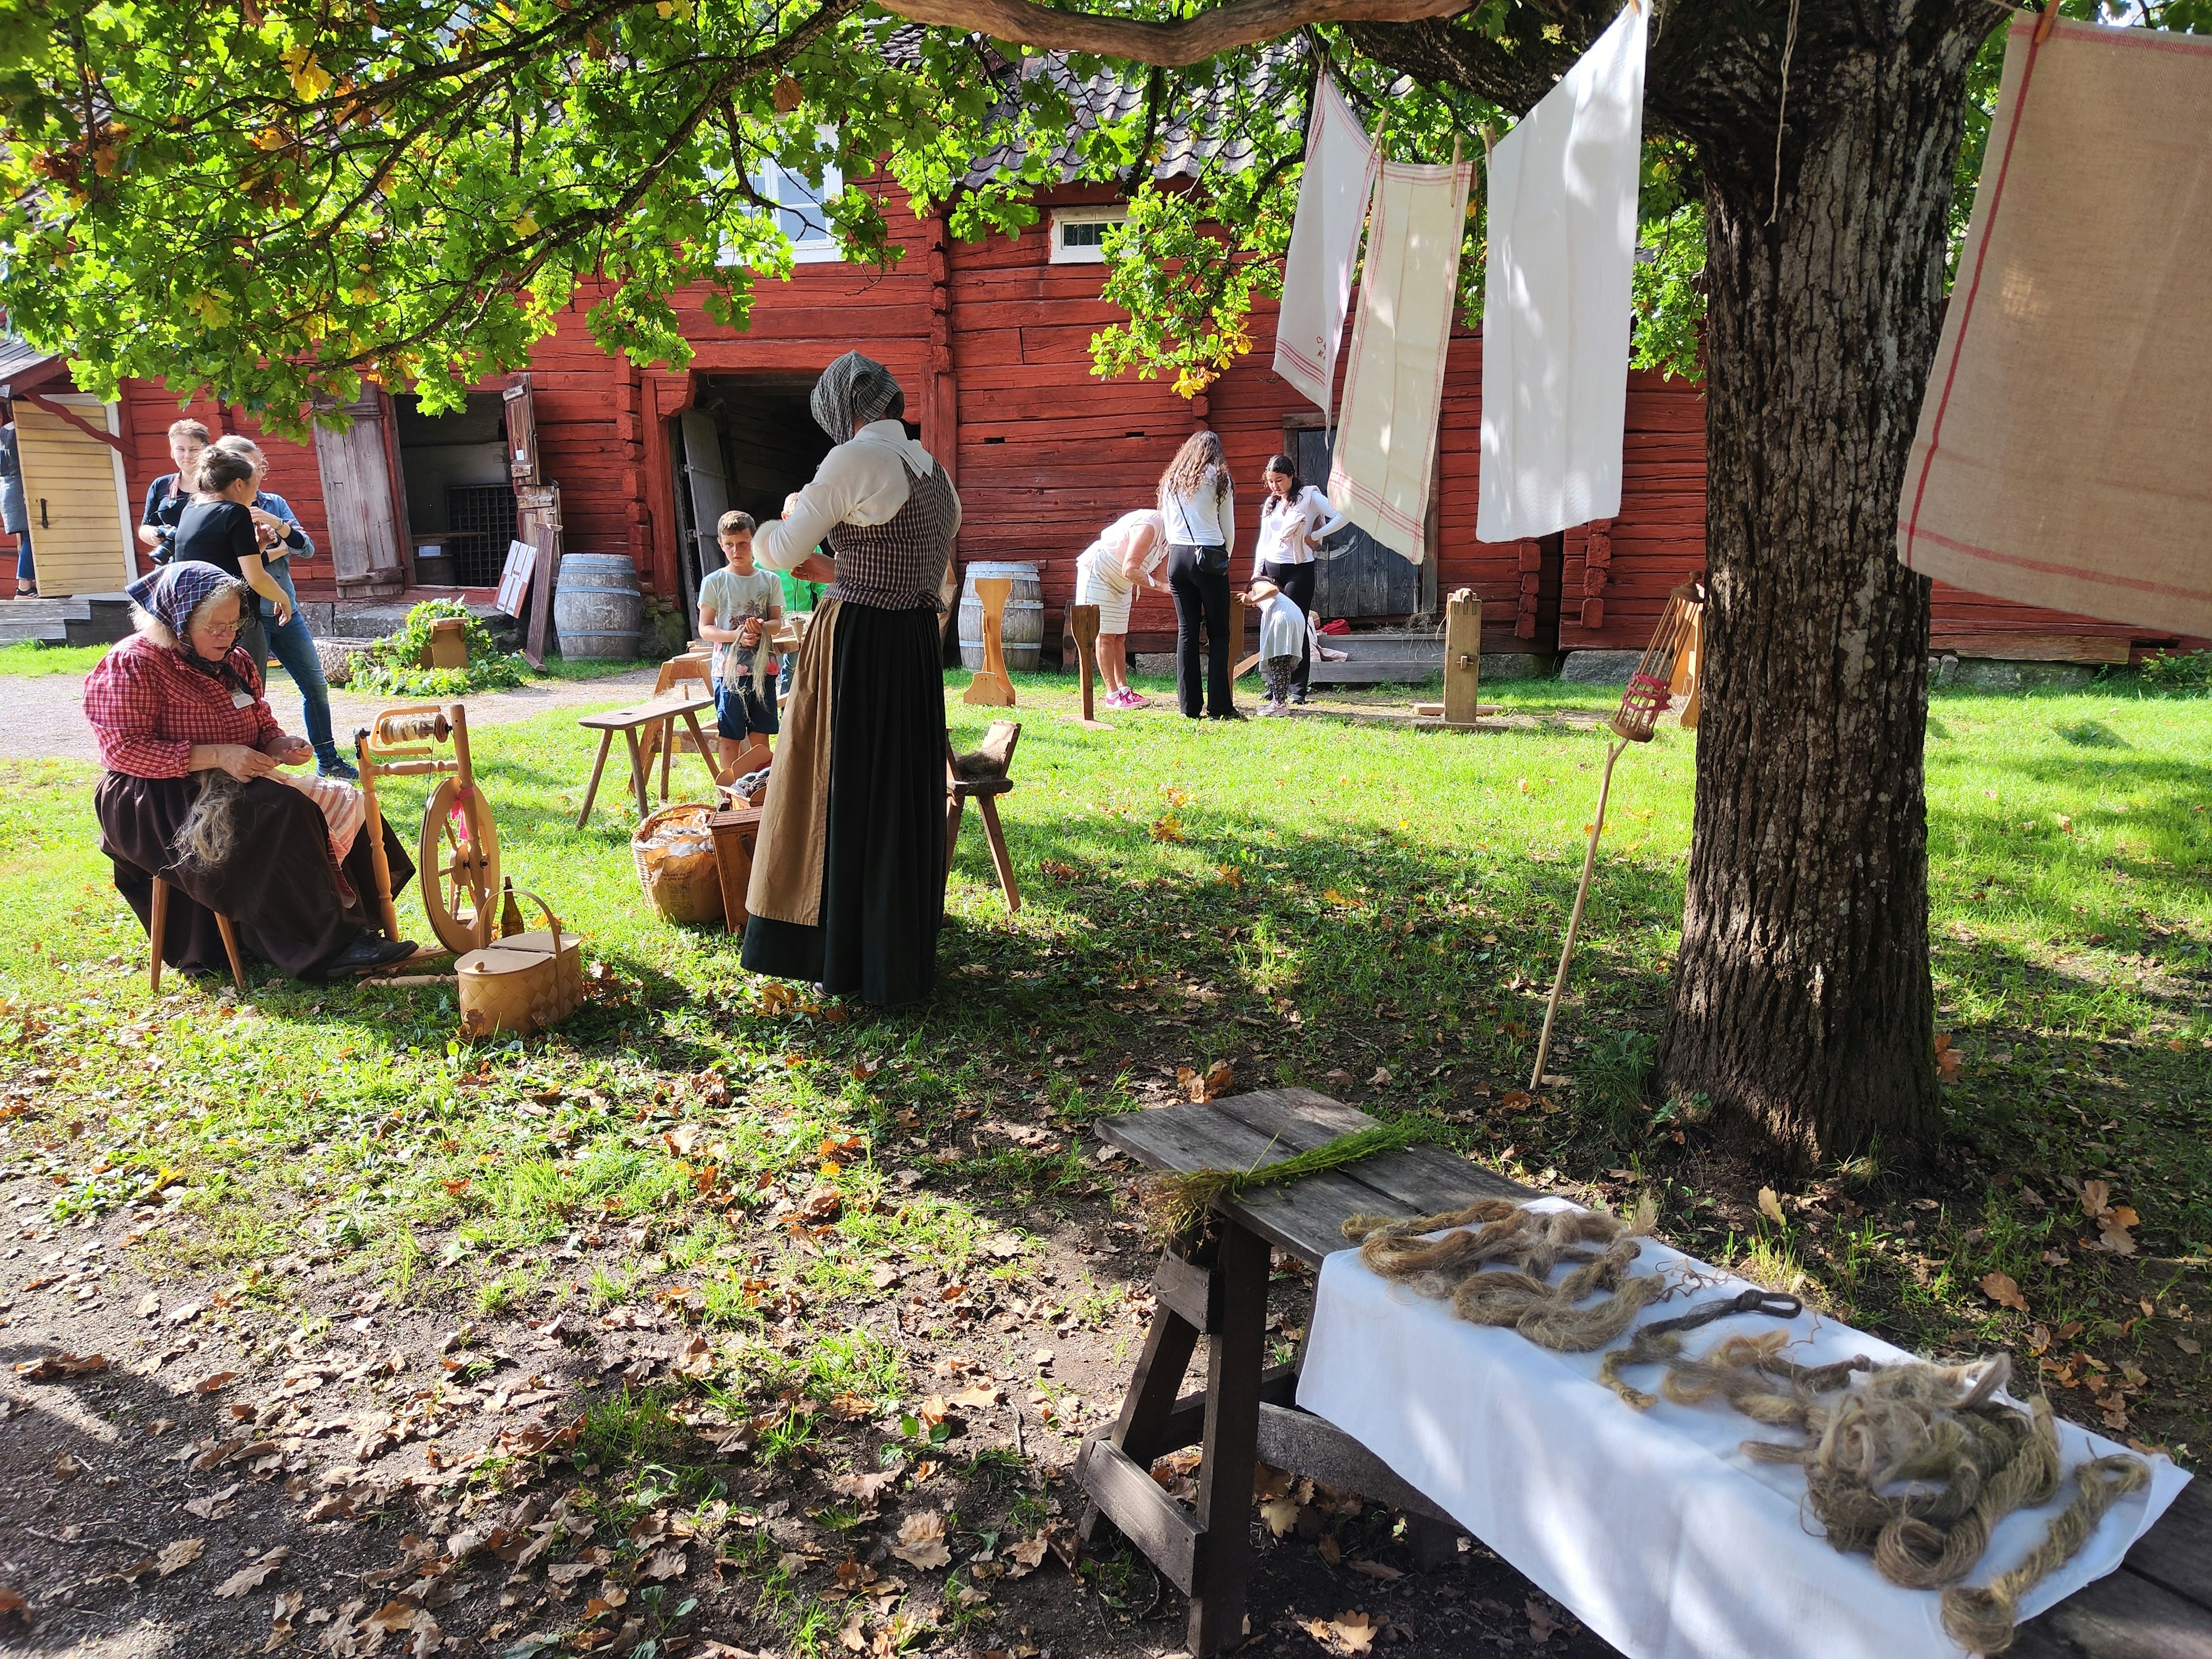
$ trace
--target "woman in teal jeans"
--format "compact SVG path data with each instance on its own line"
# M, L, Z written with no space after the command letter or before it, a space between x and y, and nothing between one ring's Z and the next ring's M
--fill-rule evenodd
M260 600L262 630L270 654L285 667L301 693L302 717L321 776L348 780L358 777L357 770L338 750L334 738L327 684L310 628L302 616L289 567L290 556L313 557L313 545L283 496L260 489L269 470L265 456L256 443L236 434L216 441L246 457L254 465L256 495L251 507L264 541L264 568L283 590L290 604L290 615L279 623L273 604ZM191 489L179 480L192 471L207 444L205 428L196 422L178 422L170 429L171 453L180 472L157 478L147 494L141 537L149 541L155 563L167 562L167 545Z

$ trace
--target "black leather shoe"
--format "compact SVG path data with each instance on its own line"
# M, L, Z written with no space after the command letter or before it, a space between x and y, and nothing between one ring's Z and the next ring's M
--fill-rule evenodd
M375 930L365 930L324 969L328 977L367 972L404 960L415 955L417 948L412 941L389 941Z

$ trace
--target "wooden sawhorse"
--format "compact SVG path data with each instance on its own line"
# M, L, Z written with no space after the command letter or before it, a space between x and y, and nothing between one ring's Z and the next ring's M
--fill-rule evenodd
M713 785L717 781L711 745L697 723L699 712L712 706L710 702L687 696L678 701L659 700L579 719L580 727L600 732L600 739L586 793L576 823L581 829L590 817L614 735L619 731L626 739L637 807L641 820L649 814L648 770L640 731L651 727L657 742L665 744L676 720L681 719L689 728ZM669 791L669 772L664 763L661 778L661 798L665 804ZM698 682L681 682L686 690Z
M1253 1565L1249 1517L1255 1466L1260 1461L1408 1511L1433 1540L1452 1548L1460 1528L1349 1436L1293 1405L1297 1366L1264 1366L1270 1250L1276 1247L1316 1268L1328 1253L1348 1248L1340 1223L1354 1212L1404 1215L1458 1208L1484 1196L1534 1196L1525 1188L1434 1148L1384 1152L1357 1164L1216 1206L1205 1238L1177 1241L1164 1252L1152 1285L1158 1310L1114 1428L1085 1439L1075 1468L1088 1501L1079 1533L1089 1542L1109 1520L1191 1602L1187 1646L1194 1659L1209 1659L1242 1644L1246 1589ZM1156 1170L1246 1170L1310 1150L1375 1122L1361 1111L1308 1090L1289 1089L1139 1112L1100 1124L1102 1136ZM1156 1459L1193 1443L1203 1446L1194 1509L1170 1498L1149 1474ZM1207 1385L1203 1394L1177 1395L1200 1337L1207 1340Z

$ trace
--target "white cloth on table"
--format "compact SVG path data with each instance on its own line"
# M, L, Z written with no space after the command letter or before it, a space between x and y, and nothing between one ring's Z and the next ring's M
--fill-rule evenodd
M1290 565L1310 562L1317 556L1305 538L1324 539L1345 526L1348 520L1335 509L1321 490L1309 484L1299 490L1294 498L1285 499L1270 495L1261 505L1253 573L1255 580L1263 577L1265 563Z
M1638 1413L1596 1380L1601 1355L1553 1352L1508 1329L1468 1324L1436 1301L1381 1279L1350 1249L1328 1256L1320 1275L1297 1403L1344 1430L1631 1659L1920 1659L1962 1654L1941 1626L1939 1594L1899 1589L1880 1577L1868 1558L1834 1551L1805 1511L1802 1468L1754 1462L1737 1449L1744 1439L1789 1440L1719 1402L1688 1407L1663 1400ZM2027 1618L2116 1567L2190 1479L2160 1455L2148 1486L2117 1504L2073 1561L2023 1596L2020 1613ZM1912 1358L1892 1345L1809 1312L1790 1322L1793 1359L1816 1364L1863 1353L1880 1364ZM1638 1325L1747 1289L1747 1284L1655 1241L1644 1240L1637 1270L1698 1275L1699 1289L1641 1310ZM2024 1559L2075 1492L2069 1478L2052 1504L2005 1518L1970 1582L1981 1583ZM1748 1315L1723 1320L1687 1334L1692 1355L1728 1336L1772 1331L1779 1322ZM2067 1468L2125 1449L2062 1421L2061 1452ZM1646 1367L1626 1380L1653 1393L1660 1371Z
M1455 307L1472 165L1434 167L1384 161L1376 168L1360 296L1327 494L1352 523L1418 565L1425 555L1426 519L1446 359Z
M1900 506L1899 556L1906 567L1980 593L2185 635L2212 635L2212 469L2206 465L2205 385L2212 344L2212 40L2161 30L2102 27L2060 21L2039 47L2032 16L2012 24L1983 175L1912 447Z
M1620 513L1648 7L1632 3L1491 154L1477 539L1498 544L1538 537Z
M813 478L799 490L787 515L764 526L755 541L756 564L776 571L789 571L814 552L832 529L842 524L872 527L887 523L907 504L910 477L927 477L938 465L919 441L908 437L900 420L888 419L870 423L825 456ZM956 499L952 509L957 531L958 507Z
M1376 158L1373 144L1326 69L1316 83L1277 322L1273 369L1327 416L1332 410L1334 369L1351 295L1358 246L1371 192Z
M336 860L343 864L365 822L366 804L361 790L340 780L281 771L270 775L306 794L324 814L332 850Z

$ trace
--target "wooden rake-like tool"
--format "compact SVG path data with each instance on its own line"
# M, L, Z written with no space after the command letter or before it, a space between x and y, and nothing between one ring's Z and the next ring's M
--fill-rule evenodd
M1529 1088L1532 1095L1540 1088L1594 869L1595 852L1603 829L1610 783L1615 764L1630 743L1648 743L1654 734L1656 721L1677 693L1686 694L1681 724L1693 728L1699 703L1697 684L1701 656L1704 588L1693 580L1671 590L1667 607L1608 726L1613 736L1606 759L1596 808L1567 933L1549 999Z

